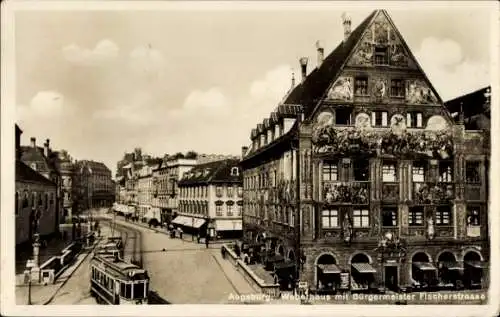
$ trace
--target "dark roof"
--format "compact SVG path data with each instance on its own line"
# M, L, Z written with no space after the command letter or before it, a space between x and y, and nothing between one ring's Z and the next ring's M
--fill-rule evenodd
M489 118L490 118L490 102L485 95L489 89L490 93L492 87L488 86L462 96L457 97L444 103L445 107L449 110L450 113L456 113L460 112L462 103L462 109L465 118L469 118L479 114L483 114ZM455 119L458 119L458 116L455 116Z
M319 68L316 68L307 76L305 81L294 88L284 100L283 104L297 104L302 105L305 117L308 118L313 112L316 105L320 100L331 83L337 76L347 58L356 45L361 39L363 33L370 22L379 10L375 10L353 30L347 40L342 42L324 59Z
M44 148L40 147L25 146L21 146L21 159L25 164L30 165L36 163L37 167L36 167L38 171L45 172L50 172L51 168L53 168L44 154Z
M15 180L17 181L24 182L33 182L42 184L46 185L55 186L57 185L51 181L31 168L21 161L17 160L16 161L16 176Z
M184 174L183 178L179 181L178 185L181 186L204 183L242 183L242 174L240 169L237 176L235 175L231 175L231 171L233 167L239 167L239 159L227 159L225 160L215 161L203 164L196 165L189 171Z

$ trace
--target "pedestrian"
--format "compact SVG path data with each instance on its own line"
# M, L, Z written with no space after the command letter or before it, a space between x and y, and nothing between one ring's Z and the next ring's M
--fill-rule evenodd
M207 235L205 239L206 248L210 247L209 246L209 236Z
M197 235L197 242L199 245L201 238L201 237L199 233Z
M179 235L179 237L182 241L183 237L183 232L182 228L179 227L178 229Z

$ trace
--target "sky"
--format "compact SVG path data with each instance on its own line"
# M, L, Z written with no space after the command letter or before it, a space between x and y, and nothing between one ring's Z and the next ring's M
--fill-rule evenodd
M117 161L136 147L141 147L143 152L156 155L194 150L200 153L240 154L241 147L250 144L250 130L270 114L290 88L292 71L300 81L299 57L309 56L308 71L316 67L316 41L320 40L325 48L325 55L329 54L343 38L341 14L345 11L352 19L353 29L376 8L315 8L311 6L303 10L293 10L284 5L280 10L192 10L50 11L52 10L15 12L15 31L16 121L23 131L22 144L29 144L31 137L36 137L39 145L49 139L54 150L65 149L76 159L91 159L104 162L114 173ZM431 9L423 7L409 10L388 9L389 14L439 94L445 101L491 84L490 75L490 9L458 8Z

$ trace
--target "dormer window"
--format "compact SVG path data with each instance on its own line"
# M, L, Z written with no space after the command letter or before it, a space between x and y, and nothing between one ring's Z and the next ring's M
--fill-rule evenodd
M239 176L239 168L237 167L232 167L231 172L231 176Z

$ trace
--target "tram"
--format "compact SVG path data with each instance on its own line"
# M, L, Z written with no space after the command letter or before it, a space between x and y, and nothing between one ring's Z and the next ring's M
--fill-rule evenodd
M91 261L91 294L96 298L98 302L111 305L135 305L148 304L149 282L149 277L147 271L133 264L123 261L116 251L108 250L103 249L95 253Z

